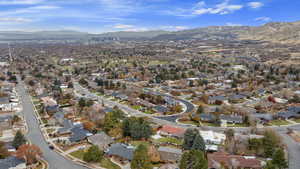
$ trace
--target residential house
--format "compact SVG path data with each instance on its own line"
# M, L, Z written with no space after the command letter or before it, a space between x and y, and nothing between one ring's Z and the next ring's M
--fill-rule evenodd
M88 142L89 142L94 145L97 145L100 149L104 150L108 148L110 144L114 142L113 138L112 138L105 133L103 132L99 132L101 133L98 133L92 136L88 137Z
M169 109L167 107L159 105L157 105L153 107L153 109L156 113L163 114L169 111Z
M238 168L257 169L262 169L265 163L259 160L254 157L241 156L237 155L231 155L226 153L220 152L216 152L214 153L206 155L208 156L208 168L211 169L221 169L225 167L226 168Z
M240 102L247 97L247 96L239 94L233 94L235 95L230 95L228 98L228 100L232 103L239 103Z
M113 157L111 156L117 157L124 161L131 161L133 158L133 156L135 148L132 146L120 143L114 143L116 144L112 144L106 151L106 154L111 157Z
M185 129L181 128L174 127L169 125L165 125L163 126L158 130L158 134L162 136L167 136L179 138L183 138L185 131Z
M176 164L168 163L170 164L165 164L159 167L159 169L179 169L179 166Z
M11 102L10 103L10 98L8 97L1 97L0 100L0 111L15 111L18 105L17 103Z
M273 116L271 114L265 113L252 113L254 114L250 114L250 115L262 123L267 123L271 121L272 119L273 121Z
M165 162L176 162L180 160L183 153L181 149L169 147L164 147L162 146L158 148L158 151L160 155L160 159Z
M219 133L212 131L211 130L207 131L200 130L200 134L203 138L206 144L216 144L218 145L223 143L226 139L226 135L221 133Z
M165 96L164 99L168 106L176 106L178 103L179 105L178 101L177 101L171 97Z
M209 96L208 99L208 104L219 104L217 105L224 104L222 103L228 99L224 96Z
M12 116L8 115L4 116L0 116L0 131L7 130L12 128Z
M26 166L25 160L17 158L15 156L12 156L8 157L4 159L0 159L0 168L3 169L24 169L28 168Z
M215 122L217 118L216 117L216 116L210 113L201 113L200 115L199 113L200 120L204 122Z
M227 123L238 124L242 124L243 122L243 117L239 115L229 115L221 114L219 117L221 121L223 121Z
M287 111L283 112L279 112L274 116L277 118L285 120L293 118L300 118L300 114L297 113L292 111Z
M82 125L83 124L76 124L71 130L72 133L69 139L70 142L73 143L79 142L85 140L87 137L92 136L92 133L91 133L87 130L84 129Z

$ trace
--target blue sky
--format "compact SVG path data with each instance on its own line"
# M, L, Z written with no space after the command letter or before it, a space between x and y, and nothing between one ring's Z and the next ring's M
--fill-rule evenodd
M7 31L17 30L26 31L53 30L72 30L96 33L119 31L135 31L158 30L179 30L216 25L227 25L231 26L246 25L252 25L257 26L272 21L293 21L300 20L300 1L296 0L0 0L0 31Z

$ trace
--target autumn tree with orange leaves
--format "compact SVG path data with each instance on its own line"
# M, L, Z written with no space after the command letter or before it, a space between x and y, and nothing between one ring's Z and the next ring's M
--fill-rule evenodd
M42 152L39 147L35 146L37 145L23 144L25 145L21 145L18 149L16 153L16 157L22 159L24 159L28 165L33 164L37 162L40 157L42 157Z

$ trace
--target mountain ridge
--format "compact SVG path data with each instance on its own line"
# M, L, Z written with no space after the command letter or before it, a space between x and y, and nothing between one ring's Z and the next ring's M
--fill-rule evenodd
M104 40L102 39L109 40L186 40L190 39L211 40L260 40L273 42L280 43L300 43L300 20L295 22L270 22L260 26L213 26L203 27L179 31L175 31L155 30L138 32L134 31L106 32L108 33L94 34L85 32L73 31L69 30L51 31L24 32L20 31L0 31L0 40L35 40L33 39L42 40Z

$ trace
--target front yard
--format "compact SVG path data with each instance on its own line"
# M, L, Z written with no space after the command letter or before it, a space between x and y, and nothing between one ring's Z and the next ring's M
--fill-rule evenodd
M109 158L103 157L99 164L99 166L109 169L121 169L118 165L114 164ZM84 152L86 151L82 150L80 150L70 153L70 155L81 160L83 160Z
M288 125L291 123L285 120L274 120L268 123L268 125L273 126L271 125L279 126L284 125Z
M182 139L178 139L171 137L164 137L160 138L154 141L157 141L159 143L166 144L181 145L183 144L183 140Z

